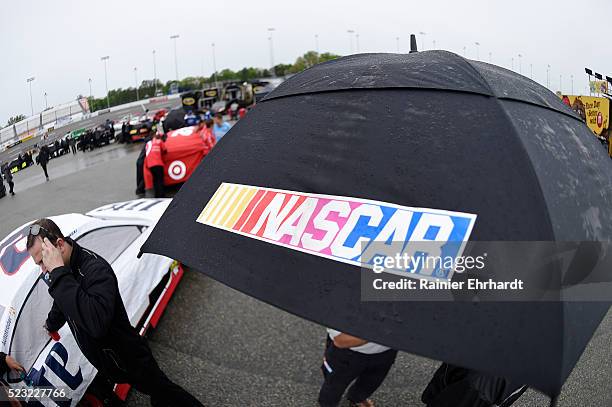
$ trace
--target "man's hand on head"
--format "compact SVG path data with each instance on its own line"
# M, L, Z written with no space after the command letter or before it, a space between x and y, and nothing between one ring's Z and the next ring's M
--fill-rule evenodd
M45 237L42 242L42 260L44 265L48 272L52 272L56 268L64 266L62 255L59 249L52 244L49 239Z

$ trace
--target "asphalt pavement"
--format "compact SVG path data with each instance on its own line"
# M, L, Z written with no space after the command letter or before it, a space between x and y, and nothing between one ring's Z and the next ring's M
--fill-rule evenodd
M231 289L197 272L188 269L159 325L149 336L150 345L160 365L169 377L192 393L207 406L315 406L322 375L320 369L325 333L324 328L275 308ZM5 236L13 229L34 218L72 212L85 212L107 203L135 198L135 162L141 146L110 145L94 152L60 157L49 162L50 181L46 182L40 166L33 166L14 175L16 196L0 198L0 235ZM610 312L596 333L564 388L558 407L612 406L612 385L608 377L612 371L612 315ZM386 381L373 397L379 406L421 406L420 395L440 362L401 352ZM547 398L530 389L516 405L521 407L548 406ZM127 406L149 406L148 397L132 391L128 398Z

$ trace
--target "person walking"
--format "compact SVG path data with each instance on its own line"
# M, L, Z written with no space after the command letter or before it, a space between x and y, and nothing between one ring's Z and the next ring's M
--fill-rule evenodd
M38 162L41 167L42 167L47 181L49 181L49 176L47 170L47 163L49 162L50 156L50 151L47 145L43 145L40 149L39 152L37 159L38 157Z
M163 156L166 151L165 144L162 138L162 133L156 133L151 141L151 147L145 159L145 165L150 171L153 177L153 182L155 198L161 198L165 197L164 184L164 165Z
M14 191L14 187L13 176L8 165L6 164L5 163L2 167L2 173L4 177L9 186L9 193L13 196L15 195Z
M397 351L382 345L374 343L328 328L327 346L321 368L324 376L324 382L320 390L318 400L321 407L337 407L347 387L354 381L347 393L347 398L351 406L358 407L374 407L374 402L369 398L383 382L395 361Z
M71 136L68 140L71 150L73 155L76 155L77 151L76 146L76 139L72 137Z
M131 324L119 291L117 278L110 264L98 254L82 247L72 239L64 236L59 228L52 220L44 218L36 221L29 227L26 245L29 254L41 270L43 280L48 286L48 293L54 299L44 327L53 336L66 323L82 353L102 376L115 383L129 383L138 391L150 395L152 406L203 406L196 398L169 379L159 367L146 341Z

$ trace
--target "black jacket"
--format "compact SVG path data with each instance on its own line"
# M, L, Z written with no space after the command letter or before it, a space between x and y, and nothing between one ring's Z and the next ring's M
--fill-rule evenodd
M121 383L130 382L155 363L150 350L146 342L131 325L119 292L117 279L110 265L98 255L80 246L71 239L65 239L73 248L69 266L58 267L46 275L45 279L49 287L49 292L54 300L52 308L48 315L46 326L49 331L57 331L67 322L80 349L90 362L101 372L114 382Z
M50 156L50 152L49 148L45 145L41 147L38 155L39 164L44 165L46 165L49 160Z

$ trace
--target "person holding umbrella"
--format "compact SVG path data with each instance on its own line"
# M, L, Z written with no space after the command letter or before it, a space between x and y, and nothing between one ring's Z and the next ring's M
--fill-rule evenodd
M333 407L337 406L350 383L354 381L347 394L347 398L353 407L374 407L374 403L369 398L383 382L395 361L397 351L382 345L374 343L328 328L327 345L322 367L324 382L320 390L318 400L321 407Z

